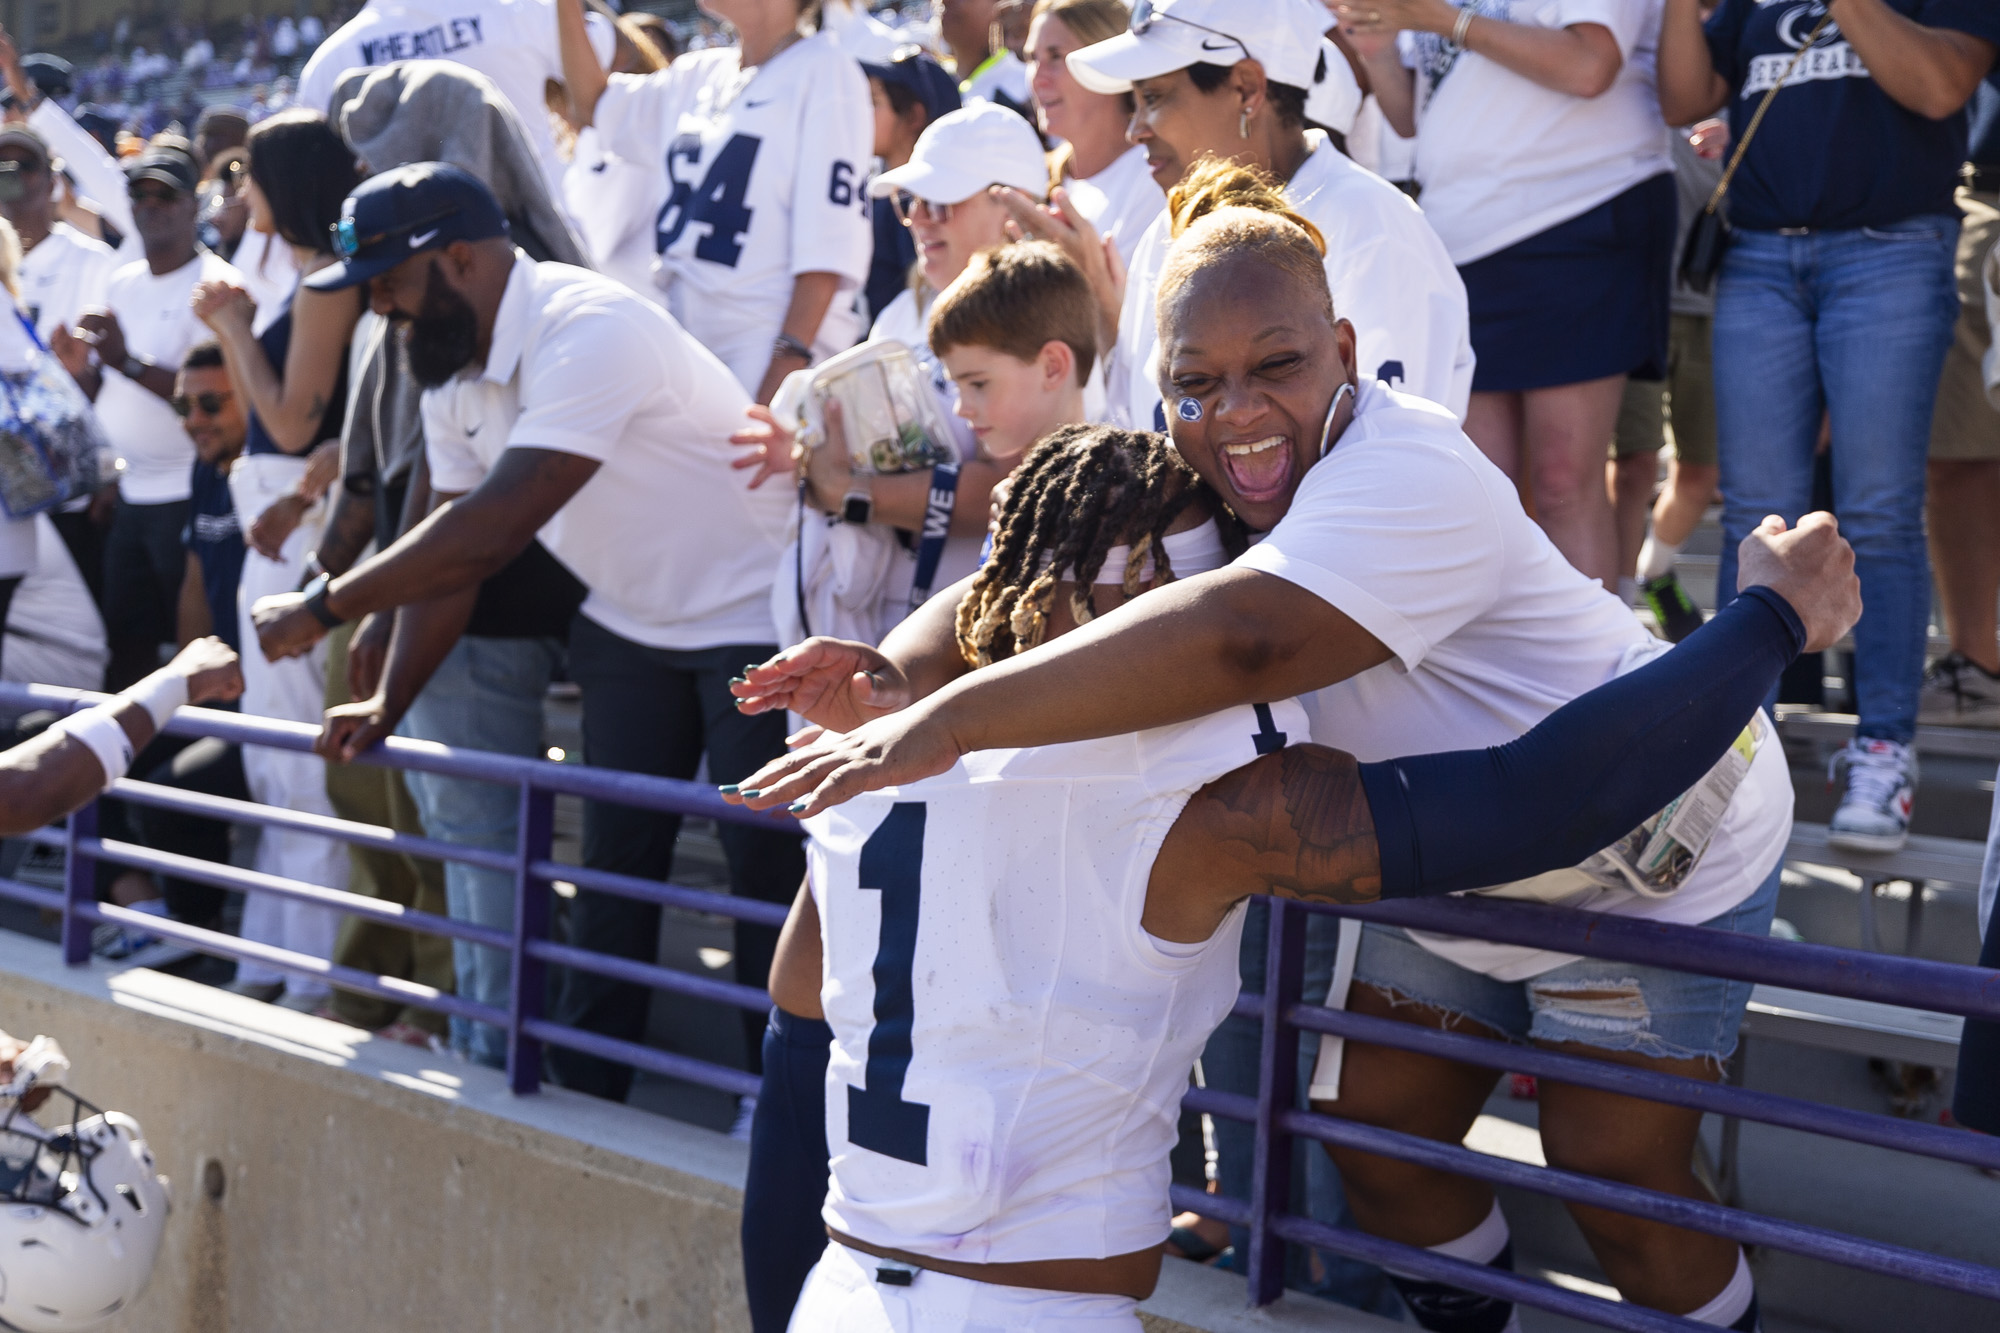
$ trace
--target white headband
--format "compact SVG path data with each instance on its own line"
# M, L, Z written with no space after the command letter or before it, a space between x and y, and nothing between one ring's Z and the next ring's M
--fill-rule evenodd
M1195 528L1164 536L1162 542L1176 578L1217 569L1229 562L1217 523L1212 518ZM1130 545L1121 545L1109 549L1094 581L1098 584L1123 585L1131 551ZM1151 582L1158 572L1155 563L1149 558L1140 576L1140 582Z

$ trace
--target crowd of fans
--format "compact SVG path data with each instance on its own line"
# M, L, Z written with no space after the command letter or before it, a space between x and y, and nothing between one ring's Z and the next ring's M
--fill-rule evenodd
M1363 385L1426 398L1459 421L1566 559L1679 640L1702 622L1674 559L1719 497L1729 590L1736 543L1764 516L1832 507L1855 548L1867 610L1853 636L1854 739L1832 838L1860 850L1899 847L1910 826L1918 720L2000 726L1999 416L1986 397L2000 211L2000 92L1988 80L2000 24L1977 0L1833 0L1838 27L1818 1L1540 0L1497 10L1426 0L955 0L872 13L849 0L711 0L692 29L568 0L413 1L162 33L151 50L114 31L91 64L0 50L11 101L0 144L0 276L37 339L89 395L117 462L104 492L0 528L7 676L121 690L210 632L243 649L245 712L325 726L321 757L158 739L133 765L150 780L502 850L517 840L512 791L345 763L386 734L537 756L549 683L578 683L587 763L734 784L785 751L786 714L737 709L731 678L814 634L877 643L915 608L981 569L991 507L1039 439L1087 421L1149 432L1226 415L1289 367L1258 364L1240 386L1165 363L1157 305L1191 188L1280 213L1312 234ZM256 894L241 916L243 937L505 1006L507 958ZM513 877L265 829L256 868L494 927L512 924ZM501 1064L498 1033L243 964L238 991ZM591 803L583 855L591 868L667 878L679 821ZM617 1041L643 1039L647 990L575 970L559 977L552 1016ZM789 903L805 865L798 837L732 825L722 832L733 893ZM570 943L651 963L659 907L585 890L566 909ZM221 891L134 871L105 872L103 897L202 926L224 921ZM968 652L989 662L1061 614L1032 580L1028 592L961 613ZM106 803L107 836L227 860L221 825ZM1362 1306L1394 1307L1376 1270L1303 1250L1293 1282ZM1239 440L1221 458L1238 495L1283 505L1296 485L1282 451ZM1429 575L1504 607L1521 589L1440 528ZM563 1050L550 1063L565 1085L622 1100L630 1066ZM1211 1087L1254 1086L1255 1039L1225 1025L1205 1061ZM871 377L913 387L885 432L837 387ZM764 984L777 932L737 926L737 980ZM1634 1260L1628 1297L1685 1312L1702 1302ZM1718 272L1689 261L1717 204L1735 230ZM1314 1213L1341 1216L1340 1181L1316 1152L1304 1192ZM1217 1125L1224 1192L1240 1193L1252 1145ZM1412 639L1460 632L1436 606L1391 608ZM1339 945L1319 917L1308 990L1327 994ZM1925 663L1932 569L1952 651ZM1191 1221L1175 1244L1206 1255L1230 1239ZM1371 1181L1370 1228L1394 1233L1385 1187ZM849 684L864 711L893 706L864 676ZM1735 909L1768 917L1776 875ZM143 934L107 931L113 957L147 947Z

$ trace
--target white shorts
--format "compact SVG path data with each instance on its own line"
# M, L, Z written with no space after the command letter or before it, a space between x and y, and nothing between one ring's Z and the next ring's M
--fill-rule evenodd
M878 1282L875 1270L885 1262L831 1241L809 1276L789 1324L790 1333L1138 1333L1137 1301L1125 1296L1073 1294L997 1285L930 1271L917 1271L908 1286Z

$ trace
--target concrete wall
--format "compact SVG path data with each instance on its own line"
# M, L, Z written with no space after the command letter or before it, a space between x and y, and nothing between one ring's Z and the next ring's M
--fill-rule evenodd
M161 974L103 966L64 969L53 945L0 933L0 1028L24 1036L47 1031L66 1046L80 1095L138 1116L173 1187L174 1213L152 1287L114 1333L509 1333L736 1332L747 1329L737 1238L746 1147L707 1131L558 1090L516 1099L495 1073ZM1381 1333L1397 1326L1318 1302L1290 1299L1273 1309L1246 1314L1241 1279L1174 1262L1144 1317L1150 1333L1230 1333L1311 1328L1322 1333Z

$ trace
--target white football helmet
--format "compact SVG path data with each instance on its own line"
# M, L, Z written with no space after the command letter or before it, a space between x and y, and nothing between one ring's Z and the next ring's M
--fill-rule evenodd
M46 1128L21 1107L30 1088L0 1090L0 1325L26 1333L65 1333L96 1328L136 1301L149 1279L161 1244L170 1207L167 1179L157 1173L139 1124L127 1114L103 1111L60 1087L50 1091L41 1119L57 1123Z

